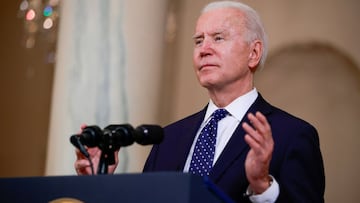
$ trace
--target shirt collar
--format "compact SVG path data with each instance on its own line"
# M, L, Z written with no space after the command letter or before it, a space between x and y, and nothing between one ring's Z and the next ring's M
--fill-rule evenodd
M234 117L239 121L241 121L247 111L254 102L258 96L257 88L253 88L252 90L245 94L237 98L224 108L225 109ZM215 110L220 109L212 102L214 101L210 100L207 109L204 119L205 122L207 122L211 115Z

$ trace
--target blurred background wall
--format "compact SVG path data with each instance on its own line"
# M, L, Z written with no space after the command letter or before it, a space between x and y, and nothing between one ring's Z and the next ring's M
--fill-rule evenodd
M290 2L285 0L263 1L243 1L257 10L262 18L270 40L270 54L264 70L258 73L256 87L272 103L314 124L318 129L324 158L327 181L325 198L327 202L360 202L360 195L357 191L360 185L360 177L358 173L360 168L359 149L360 86L359 82L360 50L359 42L360 28L358 24L360 4L355 0L309 1ZM192 69L192 35L196 19L202 6L210 1L205 0L161 1L153 7L145 1L123 1L126 8L124 16L125 42L129 53L127 67L129 75L136 84L128 86L129 108L129 118L124 120L136 125L146 122L165 125L202 108L208 100L206 91L198 85ZM46 172L46 158L53 155L48 146L51 101L55 68L59 68L47 55L54 47L50 46L45 37L40 37L35 47L27 48L24 44L24 20L18 17L20 1L4 1L0 8L1 43L0 52L0 91L1 95L0 108L1 145L0 150L0 177L27 176L39 176L53 174L61 174L61 171ZM151 89L157 88L150 113L146 97L138 92L149 89L148 80L141 77L143 64L152 64L160 86L153 85ZM137 162L125 171L130 172L140 171L149 149L133 145L128 150L138 149L129 159ZM155 62L143 55L157 51L156 58L162 60ZM154 39L160 45L155 45L148 42ZM60 16L60 20L66 14L65 10ZM65 167L72 169L72 162ZM74 128L68 132L75 132L79 129ZM59 160L52 160L53 166ZM130 43L139 39L140 43ZM61 146L66 143L57 143ZM162 20L155 16L161 16Z

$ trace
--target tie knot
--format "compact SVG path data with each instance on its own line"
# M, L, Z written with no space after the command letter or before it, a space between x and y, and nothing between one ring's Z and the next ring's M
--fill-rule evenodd
M227 110L225 109L218 109L213 113L213 117L216 122L222 119L228 115L229 114Z

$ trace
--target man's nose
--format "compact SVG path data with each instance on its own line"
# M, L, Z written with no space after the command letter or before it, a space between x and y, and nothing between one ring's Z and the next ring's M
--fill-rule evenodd
M213 45L212 41L208 39L204 39L200 47L200 55L201 57L205 56L210 55L213 53Z
M213 44L213 40L211 38L207 37L208 38L204 38L201 46L202 48L207 49L212 48Z

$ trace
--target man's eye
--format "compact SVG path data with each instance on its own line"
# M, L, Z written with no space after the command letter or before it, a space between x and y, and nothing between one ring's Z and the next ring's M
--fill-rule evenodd
M201 44L203 40L201 39L197 39L195 40L194 41L195 45L200 45Z
M224 38L220 36L217 36L213 39L216 41L220 41L224 40Z

